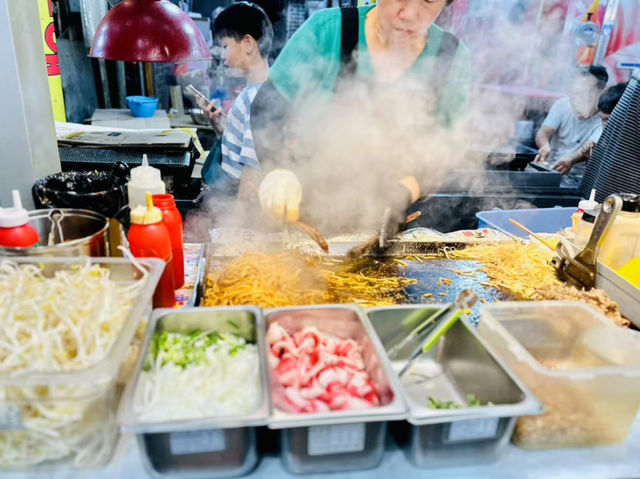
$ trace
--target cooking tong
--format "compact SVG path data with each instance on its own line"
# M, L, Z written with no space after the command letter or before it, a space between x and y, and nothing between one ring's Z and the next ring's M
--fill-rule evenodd
M562 242L558 244L556 250L558 256L552 259L552 264L556 270L560 278L578 287L583 287L588 290L594 287L596 283L597 271L597 263L598 245L614 221L618 213L622 207L622 199L617 195L610 195L604 202L595 222L592 233L584 249L574 257L570 256L563 247Z
M438 311L425 319L397 344L389 349L388 355L391 360L395 359L399 352L414 340L419 339L419 345L412 352L407 362L399 373L400 378L404 375L421 355L429 351L446 332L456 323L463 311L471 308L477 302L478 298L474 292L470 289L465 289L458 296L455 301L446 308ZM415 321L414 314L418 314L424 311L418 311L404 321L408 323Z

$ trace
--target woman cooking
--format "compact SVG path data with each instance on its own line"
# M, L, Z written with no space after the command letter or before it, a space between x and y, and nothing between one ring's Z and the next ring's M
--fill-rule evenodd
M329 9L318 12L302 25L282 51L252 106L251 122L257 155L265 175L258 190L261 207L274 218L297 221L302 206L304 217L311 213L317 225L323 229L341 229L346 224L361 226L380 225L381 218L388 239L404 224L407 207L420 197L421 188L433 164L447 160L438 156L433 138L437 132L452 128L466 107L470 88L470 61L468 49L451 34L433 24L445 6L454 0L378 0L378 5L348 9Z

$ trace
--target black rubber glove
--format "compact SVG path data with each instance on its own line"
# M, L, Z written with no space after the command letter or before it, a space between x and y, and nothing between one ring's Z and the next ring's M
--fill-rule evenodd
M399 183L391 189L388 202L382 213L381 224L379 231L379 248L386 248L389 240L396 236L398 232L402 230L406 222L407 210L412 203L411 194L406 187Z

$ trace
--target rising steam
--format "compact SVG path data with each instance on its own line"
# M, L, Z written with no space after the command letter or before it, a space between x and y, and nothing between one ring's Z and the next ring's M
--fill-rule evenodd
M314 97L300 104L287 132L288 142L282 153L283 157L293 157L295 162L293 168L303 184L302 219L314 225L326 234L375 230L380 220L380 213L389 200L393 185L404 175L415 175L421 184L423 197L437 192L442 183L460 171L479 171L485 168L486 152L512 138L516 121L522 117L526 103L515 96L501 93L482 87L487 83L526 83L523 58L531 51L531 44L537 37L520 25L514 26L505 18L495 20L502 27L493 31L493 39L483 51L472 52L473 59L469 100L454 122L445 126L433 112L439 100L429 86L428 78L398 82L392 85L376 85L369 81L354 80L341 83L330 102ZM216 197L208 206L217 226L244 224L249 227L265 223L264 214L256 206L242 209L223 204ZM556 70L545 64L541 57L528 58L536 64L535 77L554 77ZM323 71L322 58L318 58L314 70L291 72L314 81L314 76ZM470 190L483 187L476 183L481 174L468 177ZM518 52L523 70L517 70ZM277 230L282 225L271 225Z

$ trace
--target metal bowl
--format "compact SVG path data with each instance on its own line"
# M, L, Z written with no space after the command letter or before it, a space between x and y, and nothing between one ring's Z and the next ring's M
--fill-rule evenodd
M82 256L103 257L108 255L108 233L109 223L105 217L93 211L78 209L42 209L29 212L29 222L37 230L40 240L41 246L34 248L8 248L0 247L0 256L63 256L67 257Z
M203 110L199 108L193 108L188 111L190 115L192 120L195 124L202 125L209 125L210 123L209 119Z

